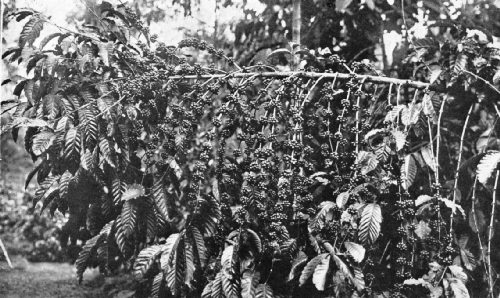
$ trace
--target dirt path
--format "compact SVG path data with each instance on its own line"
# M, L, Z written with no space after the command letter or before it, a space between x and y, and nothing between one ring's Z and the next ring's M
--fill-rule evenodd
M104 279L100 277L97 271L87 271L84 276L84 282L80 285L77 283L75 269L71 264L61 263L30 263L24 258L14 256L13 261L14 269L10 269L5 261L0 261L0 297L11 298L39 297L48 298L56 297L81 298L87 297L98 298L109 297L103 294L102 287Z

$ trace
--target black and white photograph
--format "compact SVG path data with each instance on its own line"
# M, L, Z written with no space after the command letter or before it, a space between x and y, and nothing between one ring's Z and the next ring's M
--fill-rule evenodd
M0 0L0 298L500 298L500 0Z

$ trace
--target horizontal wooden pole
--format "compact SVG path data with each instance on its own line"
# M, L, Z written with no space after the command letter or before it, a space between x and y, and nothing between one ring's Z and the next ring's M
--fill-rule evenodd
M336 78L340 80L346 80L353 77L360 81L363 81L384 84L390 84L407 86L419 89L424 89L428 88L431 90L436 89L431 87L429 83L422 82L418 81L398 79L380 76L362 75L356 74L352 75L347 73L329 73L307 72L297 72L289 71L287 72L237 72L229 74L218 74L196 75L187 75L183 76L179 75L168 77L175 80L182 79L212 79L228 77L239 78L246 78L254 76L259 77L281 78L285 78L293 76L304 78L318 79L322 78L326 80L332 80Z

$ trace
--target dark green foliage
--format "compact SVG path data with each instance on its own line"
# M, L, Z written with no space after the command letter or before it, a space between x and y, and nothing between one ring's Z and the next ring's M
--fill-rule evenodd
M19 42L19 47L22 48L26 46L32 46L36 38L38 38L45 22L40 14L36 13L32 14L30 19L24 27L20 35ZM19 16L24 12L20 12L17 20L19 21ZM28 15L23 15L26 16Z
M35 200L51 210L70 214L63 231L62 242L86 241L76 263L79 280L87 267L97 266L105 273L113 266L134 262L133 270L152 297L300 297L313 296L338 297L386 295L425 295L429 291L451 292L466 297L467 289L467 273L476 276L480 285L485 285L480 256L474 239L487 228L486 216L491 214L486 204L499 163L498 143L484 145L481 150L496 150L478 158L467 174L474 185L474 195L452 187L455 178L456 152L479 153L477 148L458 149L464 118L452 118L464 104L456 95L464 92L482 101L477 103L478 115L494 115L498 100L477 73L492 72L496 61L483 43L459 31L445 43L423 40L415 41L410 55L421 55L413 70L414 77L433 77L425 91L411 83L378 77L367 79L364 75L376 74L368 63L351 62L352 73L332 73L349 66L335 54L315 55L296 47L276 52L307 55L306 73L281 73L271 65L237 66L224 52L203 41L189 39L172 48L156 42L129 42L127 29L149 35L130 10L104 3L101 11L108 26L95 26L93 35L70 33L47 37L27 61L35 77L19 82L13 93L19 97L23 91L28 101L17 108L9 128L28 127L26 149L39 164L28 179L37 173L39 185ZM25 15L20 12L16 15L30 18L21 33L20 48L32 45L46 21L40 14ZM210 53L223 66L219 69L185 61L181 50L187 47ZM354 6L352 1L338 1L336 13ZM39 52L58 36L53 52ZM426 57L446 46L446 52L425 62ZM491 59L486 65L471 64L471 58ZM428 74L425 63L435 63L434 72ZM497 139L494 123L490 126L492 139ZM65 41L70 41L78 50L70 50ZM39 62L52 59L52 66ZM273 74L261 75L264 70L272 70ZM471 208L470 199L480 207ZM11 49L4 56L15 54Z

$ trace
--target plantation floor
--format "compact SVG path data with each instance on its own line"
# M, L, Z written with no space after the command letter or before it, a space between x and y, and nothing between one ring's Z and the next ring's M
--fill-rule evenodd
M103 287L104 279L98 276L98 272L94 271L90 271L86 273L84 282L80 285L76 282L74 265L64 263L48 263L44 262L38 263L31 263L21 257L13 257L13 261L14 269L10 269L5 261L0 262L0 297L10 298L39 297L76 297L74 298L87 297L100 298L109 296L104 294Z

